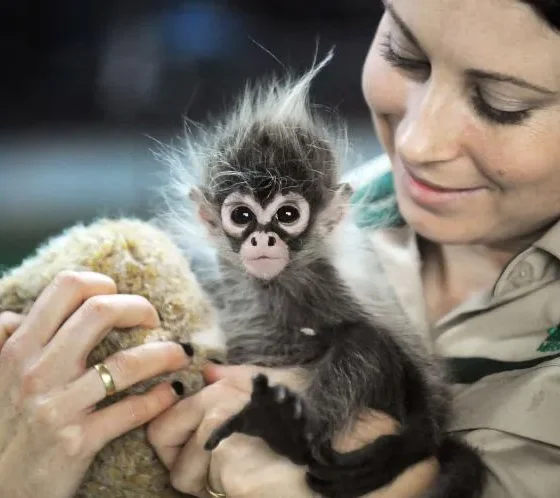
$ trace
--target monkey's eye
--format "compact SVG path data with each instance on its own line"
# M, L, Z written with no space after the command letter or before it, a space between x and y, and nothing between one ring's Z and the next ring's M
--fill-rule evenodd
M289 205L285 205L280 207L276 213L276 217L279 222L283 224L289 224L294 223L299 220L300 216L300 212L295 206Z
M244 206L239 206L232 210L230 217L233 222L238 225L245 225L251 222L254 218L254 213L248 207Z

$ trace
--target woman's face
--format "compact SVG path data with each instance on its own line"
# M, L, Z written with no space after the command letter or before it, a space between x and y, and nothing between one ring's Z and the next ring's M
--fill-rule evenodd
M499 245L532 235L560 216L560 37L526 5L516 0L387 0L387 8L367 58L363 73L363 89L380 139L392 161L399 204L403 216L418 233L436 242Z

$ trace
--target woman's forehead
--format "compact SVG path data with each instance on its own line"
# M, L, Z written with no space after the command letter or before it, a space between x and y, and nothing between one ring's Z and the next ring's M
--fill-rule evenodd
M560 91L560 34L543 21L526 3L516 0L387 0L389 17L393 17L392 12L398 16L410 29L427 55L463 69L476 69L507 74L527 80L532 80L535 84Z

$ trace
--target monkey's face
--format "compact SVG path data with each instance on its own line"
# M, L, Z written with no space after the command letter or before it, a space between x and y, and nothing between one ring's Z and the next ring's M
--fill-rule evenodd
M308 194L309 199L301 192L294 190L285 192L242 189L236 189L224 194L219 199L213 198L207 189L192 188L191 199L197 204L199 217L206 226L210 236L222 258L241 267L250 275L261 280L271 280L279 276L290 263L296 270L323 255L328 236L343 218L347 211L348 203L352 190L348 184L340 184L333 190L328 190L322 199ZM259 195L251 195L250 191L256 191Z
M234 192L227 196L222 205L220 215L222 228L225 234L230 240L231 246L239 255L240 261L247 272L254 277L265 280L269 280L279 275L290 262L291 251L297 249L299 239L309 227L310 215L310 206L302 196L296 193L277 194L268 202L260 202L251 195Z

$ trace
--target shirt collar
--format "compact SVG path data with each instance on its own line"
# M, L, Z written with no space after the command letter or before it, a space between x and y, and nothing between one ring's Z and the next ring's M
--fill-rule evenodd
M560 220L548 230L544 235L528 248L516 256L505 268L493 288L474 296L439 320L435 327L442 326L462 314L487 308L531 291L560 277ZM416 233L408 225L380 230L373 237L374 244L379 251L388 275L403 306L417 326L426 321L424 304L422 299L421 268L421 261ZM408 285L401 285L404 280Z
M533 245L533 246L541 249L547 252L553 256L556 260L560 262L560 219L540 237Z

